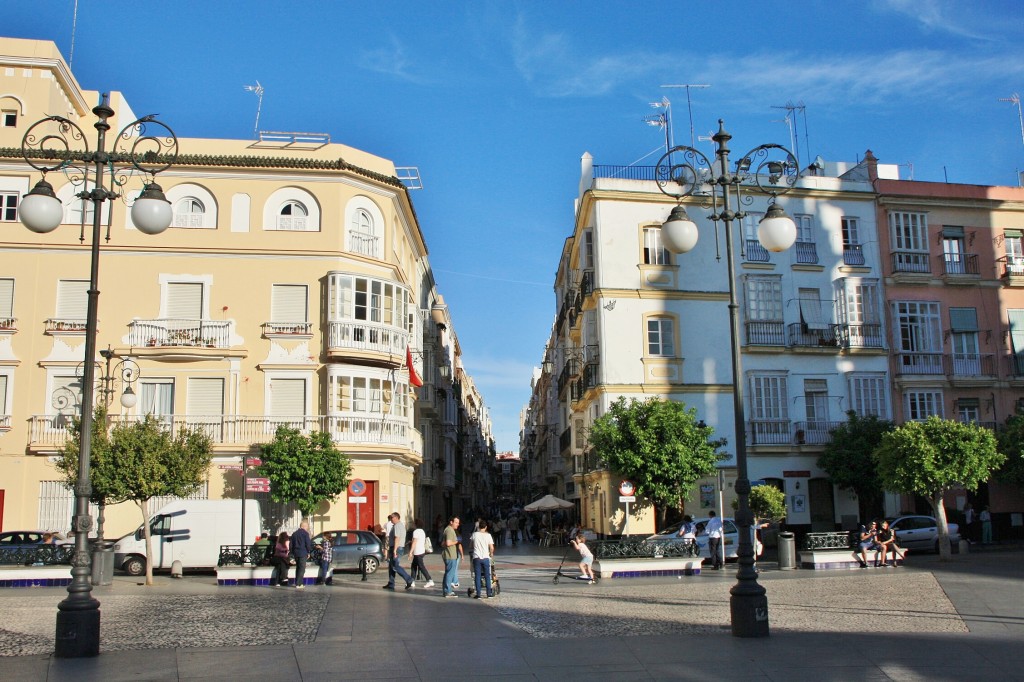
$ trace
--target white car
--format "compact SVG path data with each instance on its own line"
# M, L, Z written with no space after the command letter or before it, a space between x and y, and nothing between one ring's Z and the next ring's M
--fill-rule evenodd
M932 516L916 515L910 515L887 519L896 536L896 542L899 547L909 549L929 551L938 551L938 532L936 519ZM960 541L959 526L954 523L947 523L950 542L955 545Z
M738 529L732 518L724 518L723 522L725 553L726 559L733 559L737 558L738 540ZM710 558L710 553L708 549L708 537L704 530L710 518L704 517L692 520L696 527L696 541L700 551L700 556L704 558ZM678 534L683 522L670 525L655 535L650 536L648 540L683 542L684 538Z

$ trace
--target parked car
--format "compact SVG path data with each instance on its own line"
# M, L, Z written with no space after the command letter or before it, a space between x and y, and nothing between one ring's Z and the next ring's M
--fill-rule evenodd
M914 515L910 515L886 519L895 533L897 545L902 548L917 550L938 551L938 531L936 519L932 516ZM960 539L958 523L947 523L948 531L951 543L958 543Z
M9 564L20 564L26 562L25 557L35 550L45 547L43 540L44 535L48 531L32 530L30 531L8 531L0 533L0 563ZM37 556L27 561L31 563L41 562L48 563L59 563L59 557L55 551L52 557L41 557ZM53 537L52 545L61 545L67 542L64 536L59 533L50 533Z
M383 547L376 535L369 531L344 529L324 531L331 534L333 538L333 546L332 567L336 570L361 570L360 562L365 561L367 574L373 574L385 560ZM323 532L313 538L314 545L322 544L323 540ZM315 545L313 563L318 563L319 550Z
M733 559L737 558L738 540L738 529L732 518L724 518L723 522L725 553L726 559ZM705 517L693 519L696 529L696 541L699 548L701 557L710 558L710 553L708 549L708 537L704 531L709 519ZM682 522L670 525L655 535L649 536L649 540L680 542L685 540L678 535Z

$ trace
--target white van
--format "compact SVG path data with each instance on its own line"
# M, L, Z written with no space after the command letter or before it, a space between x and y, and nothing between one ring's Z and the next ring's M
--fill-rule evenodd
M169 569L175 560L181 561L183 568L215 568L217 564L221 545L235 545L248 542L262 531L262 519L258 501L247 500L245 506L245 538L242 537L242 499L226 500L181 500L166 505L153 515L150 522L154 569ZM114 566L132 575L145 574L146 556L144 532L141 525L134 533L120 537L114 546Z

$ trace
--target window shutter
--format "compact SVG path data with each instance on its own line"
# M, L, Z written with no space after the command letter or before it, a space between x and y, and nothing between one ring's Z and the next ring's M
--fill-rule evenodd
M217 416L222 415L223 406L224 380L219 378L189 378L187 386L188 393L186 410L189 416Z
M270 379L270 415L274 417L293 417L305 415L306 383L304 379Z
M808 329L813 330L822 330L827 329L821 310L820 292L816 289L799 289L799 301L801 314Z
M964 228L959 226L943 226L942 235L944 238L957 239L964 239Z
M978 331L977 313L975 308L949 308L951 330L955 332L972 331Z
M14 284L14 279L0 279L0 319L13 317L13 306Z
M1024 309L1008 310L1010 334L1013 350L1016 355L1024 355Z
M167 303L164 317L175 319L198 320L202 319L203 305L203 282L170 282L167 289Z
M89 280L59 280L58 285L58 293L56 315L57 319L78 320L85 320L87 315Z
M8 415L6 402L7 396L7 383L8 379L7 375L0 375L0 415Z
M275 284L272 288L272 300L271 321L286 323L307 322L307 287L303 285L281 285Z

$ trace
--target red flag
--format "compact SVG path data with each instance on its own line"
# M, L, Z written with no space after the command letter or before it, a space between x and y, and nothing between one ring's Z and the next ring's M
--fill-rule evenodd
M407 346L407 354L406 363L409 373L409 381L411 385L418 388L422 386L423 382L415 371L412 358L411 347Z

